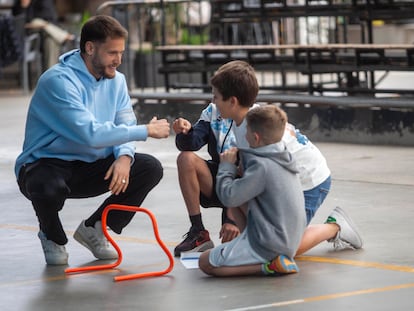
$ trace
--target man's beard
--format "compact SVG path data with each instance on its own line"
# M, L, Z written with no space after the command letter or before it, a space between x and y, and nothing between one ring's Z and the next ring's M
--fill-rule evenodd
M101 62L95 57L93 57L92 62L93 67L95 72L100 76L107 79L113 79L115 76L115 71L112 75L112 71L109 75L106 70L107 67L101 64Z

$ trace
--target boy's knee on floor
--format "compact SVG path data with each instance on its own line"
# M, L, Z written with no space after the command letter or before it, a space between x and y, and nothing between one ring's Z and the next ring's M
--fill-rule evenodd
M212 270L214 267L210 264L209 259L209 251L205 251L200 255L199 262L199 266L200 270L209 275L212 275Z

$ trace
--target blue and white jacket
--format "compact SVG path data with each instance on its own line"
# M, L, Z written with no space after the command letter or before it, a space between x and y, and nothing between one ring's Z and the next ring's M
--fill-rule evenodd
M225 150L236 146L236 140L232 130L233 122L231 119L225 119L221 117L219 111L214 103L210 103L202 112L199 119L192 127L188 134L178 134L176 137L176 146L181 151L198 151L207 144L207 149L212 161L218 163L220 162L219 155Z

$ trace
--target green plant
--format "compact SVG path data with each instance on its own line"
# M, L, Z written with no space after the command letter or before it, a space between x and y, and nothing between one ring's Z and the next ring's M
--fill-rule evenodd
M181 32L181 43L183 44L196 45L205 44L207 43L209 38L206 30L199 29L198 28L196 32L195 30L192 31L187 28L183 28Z

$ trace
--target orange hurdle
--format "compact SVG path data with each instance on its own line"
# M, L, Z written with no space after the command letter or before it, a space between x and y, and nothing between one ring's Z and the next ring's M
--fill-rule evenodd
M116 250L118 254L118 259L115 263L92 266L69 268L65 269L65 273L79 273L97 270L111 269L114 268L120 264L123 258L121 250L119 247L109 234L107 230L107 216L110 210L121 210L135 212L143 212L147 214L151 219L154 231L154 234L158 243L167 255L169 259L169 267L162 271L155 271L119 276L114 277L114 281L121 281L135 279L139 278L160 276L169 273L173 269L174 263L174 259L172 255L159 236L158 228L155 216L149 210L144 208L124 205L112 204L106 207L103 212L102 217L102 227L104 235Z

